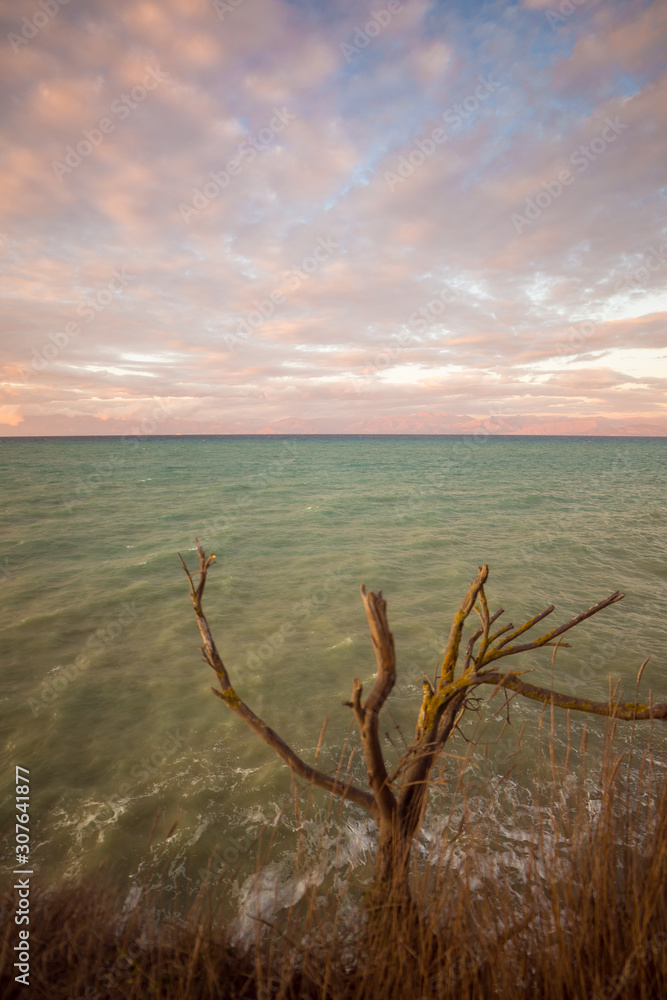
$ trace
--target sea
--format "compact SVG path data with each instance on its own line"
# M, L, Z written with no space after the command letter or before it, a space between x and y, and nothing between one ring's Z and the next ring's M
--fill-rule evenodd
M641 662L640 700L667 701L666 439L648 437L391 436L231 436L0 438L2 517L0 544L1 735L3 746L3 869L9 880L14 862L14 766L29 773L31 865L43 885L101 870L132 893L149 884L178 899L190 898L211 876L233 882L240 907L258 870L270 873L276 892L289 886L296 841L302 854L331 847L331 866L366 870L375 836L363 809L345 803L333 814L325 792L311 789L296 795L287 767L210 690L216 679L199 652L200 640L179 553L191 571L197 568L196 538L216 558L204 593L204 610L238 695L307 761L330 773L347 766L363 788L366 781L348 701L355 677L371 687L376 664L360 595L361 584L384 595L397 649L398 677L380 726L390 767L413 736L424 677L434 677L452 619L480 564L489 564L488 602L516 625L554 603L548 625L561 623L619 589L626 597L569 633L570 647L529 652L515 662L533 682L604 701L616 686L634 700ZM577 714L545 721L539 704L516 697L508 708L497 691L492 706L469 712L448 748L442 785L425 822L422 848L445 829L448 766L470 772L479 793L513 761L505 787L513 805L531 806L545 724L552 728L557 748L578 742L583 727L600 743L606 721ZM617 724L621 749L643 739L649 725Z

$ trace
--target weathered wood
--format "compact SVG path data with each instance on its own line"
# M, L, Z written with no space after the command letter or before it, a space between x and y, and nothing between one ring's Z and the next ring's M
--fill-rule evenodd
M215 559L214 554L207 558L197 539L196 542L200 565L198 587L194 585L193 578L197 573L190 574L180 554L181 562L189 579L192 603L204 645L201 649L204 658L216 673L222 691L211 690L266 743L280 756L295 774L325 790L364 807L373 813L376 811L375 800L372 795L351 783L343 782L319 771L304 762L284 740L249 708L232 687L231 680L218 651L202 607L202 601L208 570Z
M660 720L667 719L667 703L652 706L639 703L610 701L606 702L598 702L569 695L521 681L516 675L485 671L481 683L495 684L497 689L502 687L516 692L529 699L553 705L559 708L577 711L629 721L644 721L653 719Z
M317 770L300 758L289 745L238 697L218 650L201 605L208 572L216 556L207 556L197 540L199 571L191 574L181 558L190 586L192 602L203 643L202 654L217 676L221 691L213 692L285 761L293 773L313 784L369 810L378 827L373 906L381 898L412 913L408 880L412 844L423 823L431 772L443 748L466 709L471 692L482 685L494 685L494 693L501 687L527 698L558 707L623 720L667 720L667 703L650 704L617 701L597 702L527 683L516 672L488 669L496 660L531 650L562 645L561 635L624 597L618 591L535 640L516 644L518 639L555 610L552 604L517 628L511 623L490 634L491 625L504 613L502 608L490 615L484 587L489 574L488 565L481 566L454 617L436 686L425 680L414 740L389 777L379 737L379 715L396 682L396 652L382 592L374 593L360 587L377 664L376 680L364 703L362 681L354 680L351 701L343 703L353 709L364 755L370 792ZM481 620L481 627L469 637L458 677L456 671L465 622L474 608ZM637 687L645 666L646 660L638 670Z
M368 591L362 584L361 592L377 663L377 671L374 685L360 712L355 711L370 785L379 814L379 825L393 827L397 803L389 784L388 775L379 739L379 714L395 683L396 677L396 658L393 636L389 628L386 613L386 604L381 591L377 594ZM361 697L361 683L355 679L353 694L353 705L355 696Z
M479 570L477 577L468 590L460 607L453 620L440 672L440 678L438 686L438 690L444 689L446 685L452 681L458 657L459 648L465 621L473 608L478 595L488 576L488 565L484 564Z
M479 665L485 665L499 658L538 648L551 643L553 639L571 629L593 615L624 598L624 594L617 591L608 597L538 639L528 643L511 646L506 646L506 643L526 631L548 614L554 610L552 605L539 615L532 619L510 636L506 636L495 648L485 653Z

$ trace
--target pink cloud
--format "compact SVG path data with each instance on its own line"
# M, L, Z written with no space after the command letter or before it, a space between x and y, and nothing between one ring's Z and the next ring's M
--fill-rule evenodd
M649 352L664 345L667 247L661 264L667 80L658 59L667 26L658 4L581 6L561 34L550 29L540 3L531 10L490 5L486 19L429 12L425 4L410 4L348 62L341 48L373 12L336 3L319 12L276 0L247 0L222 19L205 3L128 4L92 5L84 16L73 7L18 54L12 74L0 67L0 80L9 91L3 127L9 153L0 164L5 328L1 335L6 368L0 406L16 434L76 427L122 433L161 399L179 401L166 427L197 431L239 428L311 427L343 432L359 427L473 427L499 406L523 427L616 426L662 426L664 382L655 377ZM51 166L107 115L116 127L60 179ZM160 66L169 76L122 118L109 109L142 78L147 66ZM295 117L246 157L222 188L211 181L265 130L280 105ZM511 216L550 187L564 168L573 179L518 233ZM580 172L570 157L600 135L608 118L628 125ZM133 277L85 322L80 310L105 292L118 267ZM614 368L609 351L634 351L639 374ZM440 122L448 139L420 157L420 145ZM186 222L180 209L208 184L204 205ZM502 83L487 100L473 97L483 75ZM330 237L339 245L311 269L314 246ZM408 162L400 183L389 184L386 175ZM81 327L52 357L72 321ZM455 107L471 109L452 126ZM231 340L245 322L246 338ZM248 323L260 307L263 321Z

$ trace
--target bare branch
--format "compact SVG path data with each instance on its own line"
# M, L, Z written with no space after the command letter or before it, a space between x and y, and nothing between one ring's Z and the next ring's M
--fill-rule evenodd
M550 644L552 640L603 609L623 599L625 595L617 591L567 622L536 640L528 643L504 647L505 642L510 641L510 637L505 637L495 648L488 651L483 660L478 663L478 668L499 658L534 649ZM525 631L552 611L553 607L550 607L516 631L515 636Z
M463 670L464 674L467 670L471 662L476 641L483 635L483 628L480 628L472 635L468 641L464 658Z
M198 587L194 587L193 578L197 573L190 573L187 569L186 565L179 552L179 557L189 581L191 593L191 598L197 622L204 645L201 649L202 655L216 673L222 690L232 690L229 676L218 651L207 621L203 613L201 603L207 576L207 571L216 557L212 555L207 558L204 551L196 539L197 550L200 564Z
M216 556L207 556L197 540L199 570L191 574L180 556L189 583L192 603L203 642L202 654L217 676L221 690L213 692L286 762L295 775L368 809L378 826L378 844L374 876L380 885L402 885L409 899L407 884L411 844L422 823L432 768L464 712L476 708L475 689L484 684L494 685L490 701L501 687L506 701L499 711L509 711L509 692L555 707L624 720L667 720L667 703L648 704L620 701L617 689L610 690L607 702L597 702L526 682L520 670L505 672L487 668L497 659L544 647L568 646L561 638L566 632L625 596L618 591L535 640L523 642L516 641L555 610L553 604L515 629L511 623L491 634L491 626L504 613L502 608L490 615L484 588L489 568L484 564L468 589L452 623L437 684L424 681L422 702L414 740L389 778L379 738L379 715L396 682L396 651L381 590L377 594L360 587L377 663L377 673L368 697L362 703L363 685L358 678L354 682L350 701L342 703L353 709L366 764L371 792L308 765L236 695L201 606L207 574ZM467 642L462 673L455 675L465 622L474 608L482 623ZM638 686L647 661L638 669Z
M350 783L341 782L315 769L302 760L288 744L280 737L241 700L232 687L228 673L219 654L202 607L202 600L208 571L215 557L211 555L207 558L197 539L197 548L200 566L198 585L195 589L192 577L197 573L190 574L179 553L179 557L190 583L191 597L198 625L204 644L202 651L205 659L215 672L222 691L212 688L213 692L286 762L292 771L300 777L330 792L362 806L375 814L376 808L374 796Z
M438 686L438 692L442 692L453 679L464 624L474 605L478 595L488 576L488 565L481 566L475 580L469 588L458 611L455 616L452 624L440 673L440 678Z
M378 713L393 687L396 679L396 660L393 635L389 629L386 612L386 603L380 590L377 595L371 591L367 592L363 583L360 589L368 621L378 667L375 684L365 704L365 711Z
M612 701L600 702L568 695L521 681L516 674L485 671L479 678L479 683L496 684L496 689L505 688L512 690L530 699L566 709L587 712L593 714L630 721L634 720L667 719L667 703L648 705L628 702L624 703Z
M406 778L401 787L398 798L398 815L402 837L410 841L420 828L427 799L428 778L441 749L454 728L465 701L465 690L452 697L438 716L436 731L425 731L421 738L405 756L411 755L411 762L407 770Z
M465 673L469 666L472 659L475 643L484 634L484 626L475 632L469 640L466 649L463 668L463 673ZM498 637L514 627L511 622L486 639L486 646L490 645ZM488 626L492 624L504 613L504 609L500 608L488 620ZM484 594L482 590L479 594ZM478 659L480 654L478 652Z
M513 629L514 627L512 623L509 623L490 636L489 643L491 644L498 638L502 635ZM504 609L499 609L499 611L495 613L491 620L491 623L495 622L500 615L504 613Z
M508 643L527 631L554 611L556 606L551 605L529 620L513 632L505 637L502 641L497 644L496 649L500 649Z
M365 719L365 713L361 704L362 684L360 680L355 678L353 685L352 700L346 704L352 707L358 724L360 728L363 727Z
M368 775L369 784L373 792L378 809L385 822L391 821L396 809L396 800L390 786L379 737L379 712L394 686L396 678L396 660L393 636L389 628L386 612L386 604L381 591L376 594L367 590L362 583L361 591L377 662L377 672L374 685L364 705L360 704L361 684L355 680L352 702L358 724Z
M424 726L426 715L426 710L429 702L434 694L433 688L431 683L427 678L423 682L423 695L422 704L418 718L416 729L416 737L419 738L424 735Z
M479 662L483 662L484 655L489 645L489 636L491 621L483 585L479 592L479 600L481 611L481 616L483 630L483 634L478 653L477 658Z

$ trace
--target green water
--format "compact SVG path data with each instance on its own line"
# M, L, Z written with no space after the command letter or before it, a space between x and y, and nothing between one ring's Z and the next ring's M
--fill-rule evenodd
M177 552L195 567L194 537L219 557L206 592L205 609L238 693L306 759L311 761L323 721L329 717L318 766L334 769L351 730L350 711L342 706L357 675L368 689L375 667L359 592L359 583L384 592L398 651L399 679L384 728L400 743L393 721L410 735L420 700L422 674L433 674L456 607L482 561L490 563L489 601L516 623L554 602L555 625L619 588L627 598L577 630L572 649L558 652L556 687L605 699L610 673L633 697L636 671L643 658L651 656L641 689L667 700L665 439L407 437L67 439L4 439L1 444L3 514L0 559L2 682L0 725L6 762L2 819L12 818L13 765L30 768L32 860L43 881L105 865L120 880L135 876L158 850L163 883L177 890L195 887L212 854L217 867L245 855L264 821L274 821L291 797L287 769L208 691L214 677L196 650L200 642ZM531 785L539 706L516 702L515 720L526 725L525 748L512 779L517 796ZM370 843L361 812L345 806L350 848ZM550 653L543 651L523 660L537 683L551 680ZM275 827L285 857L289 857L295 819L285 814ZM3 837L3 864L10 871L12 837ZM146 847L157 811L161 811L150 853ZM314 793L314 817L325 805L323 793ZM168 843L165 835L178 817L178 827Z

